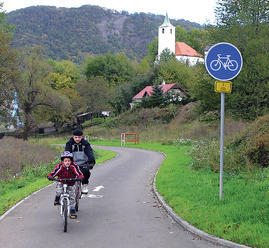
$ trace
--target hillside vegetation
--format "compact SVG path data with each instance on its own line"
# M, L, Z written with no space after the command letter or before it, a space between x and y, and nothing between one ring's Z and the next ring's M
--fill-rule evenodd
M164 16L151 14L141 13L130 14L126 11L118 12L114 10L106 9L96 6L86 5L79 8L59 8L48 6L29 7L11 12L6 15L7 22L11 25L15 25L13 44L16 47L33 46L39 45L45 48L45 54L49 57L55 59L66 59L78 62L87 55L91 55L110 53L117 53L121 52L126 54L131 58L142 58L146 56L147 52L147 45L157 36L158 28L164 20ZM183 20L170 20L175 26L179 25L188 30L192 28L202 28L199 24Z

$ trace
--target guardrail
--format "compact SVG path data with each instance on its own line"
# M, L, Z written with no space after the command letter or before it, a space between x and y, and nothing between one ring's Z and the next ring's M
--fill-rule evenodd
M126 142L134 142L134 144L139 144L139 135L136 133L121 133L121 146L126 144Z

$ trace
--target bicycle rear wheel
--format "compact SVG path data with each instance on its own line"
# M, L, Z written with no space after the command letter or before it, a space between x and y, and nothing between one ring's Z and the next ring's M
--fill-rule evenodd
M81 183L79 182L77 182L76 189L76 199L75 210L78 211L79 207L79 200L81 197Z
M79 209L79 199L76 199L75 210L78 211Z
M65 198L63 201L63 218L64 232L67 232L67 226L68 212L67 200Z

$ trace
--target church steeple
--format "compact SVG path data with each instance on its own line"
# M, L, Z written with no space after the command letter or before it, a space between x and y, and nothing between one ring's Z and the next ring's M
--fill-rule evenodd
M163 23L161 26L162 27L173 26L170 22L169 17L168 19L168 15L167 12Z
M158 56L160 56L163 51L163 50L168 49L170 50L170 52L175 54L175 27L171 24L167 13L166 14L163 24L159 27L158 36Z

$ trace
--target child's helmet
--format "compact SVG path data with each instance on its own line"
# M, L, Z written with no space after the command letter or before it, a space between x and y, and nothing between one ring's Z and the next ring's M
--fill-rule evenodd
M71 158L69 159L73 160L73 154L68 151L64 151L61 155L61 160L62 162L64 158Z

